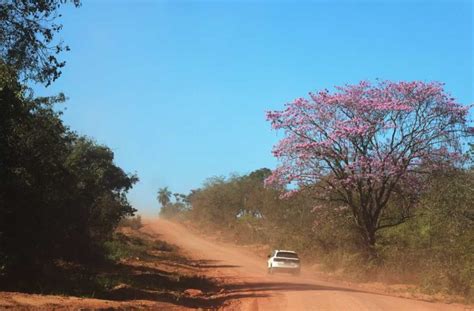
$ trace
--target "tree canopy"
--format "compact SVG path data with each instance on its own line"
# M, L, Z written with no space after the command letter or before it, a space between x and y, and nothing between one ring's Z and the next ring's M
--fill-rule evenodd
M56 34L61 30L62 25L57 22L58 17L61 17L57 10L65 3L70 2L77 7L80 5L80 0L39 0L33 1L11 0L3 0L0 5L0 55L1 61L11 67L21 76L22 80L30 80L48 85L55 80L61 75L61 69L66 63L57 58L61 52L70 49L60 40L56 39Z
M88 138L79 136L62 123L59 112L54 109L54 104L63 100L63 96L43 98L34 98L16 79L16 75L4 64L0 69L0 249L0 276L6 272L27 273L38 268L43 264L58 258L77 260L97 259L103 242L107 240L122 217L132 215L135 211L126 200L126 194L137 180L136 176L128 174L115 164L113 152L105 146L100 145Z
M337 201L351 209L354 219L369 247L373 247L377 230L402 223L407 218L407 213L401 213L396 217L384 213L390 200L397 192L408 198L417 194L410 190L419 189L425 173L444 165L450 165L462 159L461 139L470 134L466 119L469 107L461 105L443 90L443 85L439 83L382 81L375 85L366 82L339 87L332 93L326 90L311 94L309 99L299 98L288 104L284 110L267 112L267 116L274 129L284 131L285 136L272 151L280 161L280 165L267 180L267 184L309 186L318 188L322 198Z

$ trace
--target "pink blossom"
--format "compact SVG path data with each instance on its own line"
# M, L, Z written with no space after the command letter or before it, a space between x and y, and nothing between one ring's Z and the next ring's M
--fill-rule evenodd
M430 163L446 163L460 160L458 148L461 133L474 134L474 130L467 127L466 118L469 108L458 103L443 90L443 84L435 82L427 83L419 81L405 82L382 81L375 85L363 80L360 84L337 87L335 93L324 90L308 94L310 99L300 98L287 104L283 110L267 112L267 117L274 129L284 131L285 137L273 148L273 153L280 161L280 165L267 180L267 184L279 184L283 186L294 182L301 185L312 184L325 180L338 187L349 189L356 187L381 187L385 184L412 180L418 175L414 173L418 166Z

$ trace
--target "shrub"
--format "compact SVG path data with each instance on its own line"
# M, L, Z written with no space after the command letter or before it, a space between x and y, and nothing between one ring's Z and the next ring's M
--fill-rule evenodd
M127 227L137 230L143 227L142 221L140 215L137 215L133 217L126 217L122 218L118 225L121 227Z

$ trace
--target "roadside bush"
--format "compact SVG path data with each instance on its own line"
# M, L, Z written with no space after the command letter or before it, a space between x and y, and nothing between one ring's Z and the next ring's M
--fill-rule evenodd
M140 215L137 215L133 217L125 217L121 219L119 223L119 227L127 227L137 230L143 227L142 221Z
M146 252L148 248L148 244L141 239L128 236L118 232L112 236L110 240L105 242L104 245L106 253L106 258L113 261L119 261L119 260L131 257L142 257Z
M416 275L415 281L421 284L425 291L451 293L463 295L469 299L473 300L474 276L474 217L474 171L450 171L433 177L429 182L429 190L423 197L413 218L404 224L385 231L382 236L380 252L384 262L384 267L395 274Z
M37 282L54 284L54 278L49 272L53 270L56 262L66 262L76 267L95 263L104 257L104 245L111 237L120 220L126 216L132 216L135 211L127 200L126 194L138 180L136 176L127 174L114 163L114 154L111 149L88 138L80 136L65 125L61 119L62 112L56 105L65 101L64 93L49 97L35 97L27 82L33 82L47 86L59 77L65 63L57 58L62 51L68 50L61 40L56 40L55 36L63 26L55 19L60 16L58 9L67 2L71 2L77 7L81 5L79 0L66 1L49 0L45 1L6 1L1 2L0 53L0 284L12 288L29 288ZM80 271L77 275L79 281L83 281Z
M104 242L108 240L121 219L126 216L131 216L135 211L127 201L126 194L137 180L136 176L127 174L114 163L114 154L108 147L100 145L85 137L80 137L63 124L55 104L64 100L64 96L48 98L34 98L11 76L11 72L0 65L0 139L0 273L6 277L10 274L13 279L27 278L33 279L38 275L45 264L57 259L84 262L94 262L102 254Z
M113 234L112 238L104 243L106 258L113 261L118 261L122 259L138 257L141 258L146 257L150 251L171 252L176 250L175 246L161 240L153 240L148 238L144 238L139 232L135 232L132 234L124 234L120 232L117 232Z

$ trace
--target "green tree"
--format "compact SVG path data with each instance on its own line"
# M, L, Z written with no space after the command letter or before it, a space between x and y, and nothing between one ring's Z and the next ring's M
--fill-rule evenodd
M58 59L57 57L61 52L70 49L61 41L55 39L55 35L61 30L62 25L56 22L57 18L62 16L57 12L63 3L69 2L73 3L77 8L80 4L80 0L40 0L32 1L10 0L3 0L0 4L0 58L3 63L8 65L20 74L23 80L31 80L48 85L59 77L61 73L60 69L65 65L65 62Z
M161 204L162 208L166 206L171 202L171 197L172 193L169 189L168 191L168 187L163 187L158 190L157 199L160 204Z
M99 145L87 138L79 137L73 141L71 150L65 160L65 167L77 183L69 195L75 199L71 204L70 216L76 227L74 238L76 244L81 242L88 243L93 242L93 246L99 247L107 240L121 219L126 216L132 216L136 211L128 202L126 194L138 180L137 176L127 174L113 163L114 154L108 147Z
M0 266L4 273L21 273L34 277L34 271L38 272L40 267L56 258L65 258L75 260L96 259L100 252L102 244L110 235L120 219L125 216L134 214L134 210L126 200L126 193L138 179L134 176L126 174L113 163L113 154L108 148L95 144L91 140L78 136L64 125L60 118L60 113L54 109L54 104L63 100L63 96L44 98L34 98L26 93L6 66L0 66L0 143Z
M420 203L417 207L415 216L399 228L389 229L382 237L381 253L387 266L398 274L403 273L412 274L416 271L423 271L419 278L425 288L431 291L446 291L464 295L474 300L474 204L474 170L444 170L430 177L427 181L427 190L422 197Z
M98 260L103 254L103 244L110 237L122 217L133 216L135 211L128 202L126 195L138 178L125 172L115 164L113 152L105 146L99 145L90 139L79 136L62 123L61 114L55 105L65 100L64 94L48 97L35 97L25 83L32 81L48 85L58 78L65 63L57 59L58 54L69 48L54 38L62 26L54 21L60 16L58 10L63 3L70 2L79 7L79 0L40 0L36 1L4 0L0 4L0 280L10 284L23 278L28 281L40 277L43 267L52 265L56 259L64 259L83 263Z

